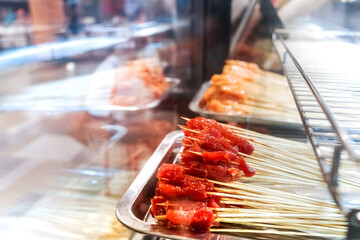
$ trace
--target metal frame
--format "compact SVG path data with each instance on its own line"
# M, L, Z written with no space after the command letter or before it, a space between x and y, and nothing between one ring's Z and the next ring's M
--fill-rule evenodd
M353 79L360 80L357 68L345 73L342 69L329 69L317 63L321 61L325 66L335 59L325 58L319 54L321 50L315 52L313 42L320 41L336 48L337 44L347 43L356 50L360 49L355 43L359 43L359 33L330 32L314 33L277 29L273 36L273 40L280 57L283 63L285 72L307 134L319 162L322 173L334 200L340 209L349 218L349 229L348 238L353 239L355 233L360 231L360 204L354 207L348 204L348 200L343 196L339 182L341 162L351 160L359 166L360 162L360 114L358 110L360 103L360 84ZM360 200L360 193L351 193L351 199ZM295 47L294 42L306 50L301 53ZM349 58L341 58L342 63L346 62ZM330 53L337 49L329 49ZM332 58L340 58L334 54ZM334 65L333 61L329 66Z

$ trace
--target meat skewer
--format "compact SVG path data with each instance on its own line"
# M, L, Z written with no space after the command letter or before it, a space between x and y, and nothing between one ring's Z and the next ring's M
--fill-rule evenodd
M186 136L183 141L184 148L181 154L181 161L179 165L166 164L160 168L157 176L159 180L155 196L152 200L152 214L159 222L170 228L179 228L197 232L209 231L236 234L253 234L286 236L327 237L342 238L346 232L346 221L333 202L322 200L296 193L272 189L267 186L277 181L287 184L296 184L304 182L308 184L323 184L323 180L315 174L311 174L310 167L314 166L306 154L302 156L296 156L295 162L300 162L303 158L308 170L304 171L291 161L291 157L282 157L288 153L280 148L269 155L265 150L274 148L262 143L255 133L248 132L255 139L250 142L244 142L242 146L253 146L250 155L237 150L246 148L238 148L234 139L226 138L229 126L221 124L225 130L217 128L217 123L212 120L198 118L190 122L183 130ZM225 167L227 169L239 167L240 158L245 160L257 170L257 174L251 177L242 176L240 182L236 179L219 179L210 174L204 174L205 165ZM224 228L223 223L239 224L250 229ZM242 139L246 141L246 134L241 134L237 131L231 131L230 136L240 135ZM209 139L213 141L219 140L221 141L208 144ZM288 144L288 141L279 141L280 144ZM260 145L260 152L256 150ZM209 131L215 128L215 132ZM291 169L293 164L295 168Z

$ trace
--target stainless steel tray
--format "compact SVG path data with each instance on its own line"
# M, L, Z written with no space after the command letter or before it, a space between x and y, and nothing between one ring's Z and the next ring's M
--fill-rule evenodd
M111 82L111 86L106 86L102 85L104 81L102 81L100 87L96 84L100 82L95 82L94 86L92 86L93 94L89 94L89 98L86 101L86 106L88 109L97 110L120 111L136 111L148 109L153 108L157 106L167 97L171 90L172 90L180 83L180 79L176 78L168 78L164 79L169 83L169 88L158 98L153 99L152 101L147 103L143 105L131 106L125 106L115 105L110 102L112 88L113 82ZM100 90L100 94L96 93ZM102 89L103 87L103 91L101 91Z
M139 174L117 205L116 210L116 215L120 222L129 228L137 232L166 238L177 239L241 239L244 239L228 235L212 234L213 233L196 234L188 231L177 231L158 225L155 220L149 213L150 205L150 201L154 194L157 181L156 176L157 170L161 164L176 162L181 146L181 140L184 134L180 131L175 131L168 134L148 161Z
M242 123L262 125L277 127L287 128L294 129L302 129L302 124L299 117L298 121L290 120L283 120L280 115L278 120L262 117L257 117L249 115L236 114L230 113L223 113L211 111L206 110L199 107L200 101L205 92L210 86L210 82L204 82L201 87L192 100L189 105L190 110L194 111L204 117L211 118L221 121L232 121Z

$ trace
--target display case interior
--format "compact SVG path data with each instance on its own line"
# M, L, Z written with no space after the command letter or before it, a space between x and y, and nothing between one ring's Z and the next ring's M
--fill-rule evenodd
M279 54L282 58L286 73L308 136L321 166L321 170L329 190L338 206L349 219L349 238L358 237L359 227L358 220L351 219L358 213L359 189L348 189L341 184L342 179L351 176L359 176L358 166L360 162L359 134L358 130L359 122L358 111L356 107L359 97L358 90L359 86L358 81L359 71L350 55L359 51L358 33L338 32L309 32L282 30L277 30L274 36L274 41L277 47ZM344 167L344 163L354 165L349 169Z
M339 170L339 181L352 190L357 189L352 180L356 167L348 176L348 159L358 155L358 69L355 56L357 52L346 47L358 44L358 34L352 33L339 36L348 43L320 53L325 39L336 45L334 35L316 33L310 44L289 46L300 52L296 59L314 60L319 66L309 69L317 80L330 80L321 94L336 109L351 144L343 144L342 139L317 112L320 108L300 109L301 117L297 112L295 103L305 107L312 97L287 55L277 38L274 44L272 36L276 28L301 28L305 31L326 29L348 31L358 31L359 1L257 0L43 0L0 1L0 191L4 197L0 201L0 239L118 239L143 238L121 224L114 214L116 204L141 170L140 178L134 181L135 188L130 188L131 194L138 194L132 203L127 193L126 208L117 207L118 218L134 221L131 229L152 235L166 236L148 227L156 221L147 215L154 187L156 167L161 162L179 160L181 133L172 133L183 121L181 117L194 117L200 115L216 119L237 128L245 128L266 134L263 138L280 144L289 140L267 136L273 135L297 141L286 145L293 150L289 155L296 156L298 147L306 145L304 156L311 155L310 165L317 171L311 171L300 164L293 164L297 172L281 171L274 166L262 167L267 174L276 174L283 180L296 175L301 190L290 189L302 198L314 194L314 189L321 189L322 197L329 197L319 168L308 145L304 130L311 131L310 139L315 146L315 153L324 164L323 171L335 200L343 186L335 187L336 170L328 172L327 165L333 167L331 157L340 155L346 171ZM342 58L326 67L317 61L329 60L338 53ZM294 101L283 73L283 63L291 87L296 96ZM352 191L348 191L347 207L353 200ZM334 232L345 234L347 227L342 226ZM292 33L282 32L285 42ZM314 177L321 188L313 188ZM159 151L166 151L169 156L159 156ZM138 228L137 224L146 224L146 230ZM254 234L246 234L241 237L255 238ZM297 173L303 173L312 179L305 179ZM253 75L244 65L257 71ZM339 90L346 90L346 98L340 94ZM305 129L300 123L305 114ZM247 111L242 112L234 110L234 106ZM208 94L208 89L215 90L216 94ZM126 219L120 216L124 212L128 214ZM230 234L218 234L219 239ZM254 77L246 79L246 73Z

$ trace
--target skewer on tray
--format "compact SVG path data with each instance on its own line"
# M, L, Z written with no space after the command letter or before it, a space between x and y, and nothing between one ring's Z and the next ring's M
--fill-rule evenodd
M325 185L315 160L309 157L309 147L305 144L284 140L221 124L215 121L201 118L187 119L186 127L180 126L184 132L183 147L180 164L166 164L160 168L157 176L159 180L156 191L156 195L152 201L152 214L160 223L172 228L184 228L198 232L207 231L246 235L251 234L255 236L278 236L340 238L345 237L347 222L331 199L319 199L300 193L288 191L295 185L302 185L324 189ZM283 188L272 188L277 184Z
M199 107L205 110L214 112L230 114L241 115L270 119L284 120L285 119L299 121L297 109L296 108L285 77L280 75L261 70L256 64L235 60L227 60L225 65L221 74L216 74L212 76L209 87L207 88L199 102Z

